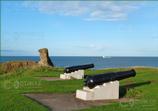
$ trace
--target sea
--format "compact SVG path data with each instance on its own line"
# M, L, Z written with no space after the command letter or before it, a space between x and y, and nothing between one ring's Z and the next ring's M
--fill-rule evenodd
M93 63L95 65L95 69L112 68L123 68L135 66L152 67L158 67L158 57L106 57L98 56L94 57L90 56L91 57L85 56L50 56L50 57L53 62L55 66L60 67L67 67L77 65L88 64ZM0 58L0 62L15 61L29 60L32 61L38 61L40 60L39 56L1 56Z

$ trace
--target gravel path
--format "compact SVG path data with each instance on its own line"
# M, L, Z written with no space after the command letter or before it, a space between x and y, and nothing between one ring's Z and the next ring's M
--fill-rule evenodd
M42 80L50 81L63 80L65 79L61 79L58 77L35 77Z
M110 103L115 101L116 102L126 102L129 100L125 98L124 98L117 100L110 100L94 101L83 101L75 98L75 94L44 94L39 93L35 94L23 94L26 96L36 101L37 101L43 105L48 107L50 110L57 111L67 111L76 110L80 109L87 108L94 106L105 105L110 104Z

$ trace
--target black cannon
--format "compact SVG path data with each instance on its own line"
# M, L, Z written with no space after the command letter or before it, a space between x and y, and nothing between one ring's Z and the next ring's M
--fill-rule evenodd
M76 66L66 67L64 71L65 73L69 73L79 70L84 70L89 68L93 68L94 66L94 64L86 64L84 65L80 65Z
M83 78L85 78L84 82L85 84L83 85L90 87L88 88L93 88L97 85L102 85L104 83L117 80L121 80L126 78L133 77L137 74L136 73L134 69L128 71L114 72L113 72L101 74L99 74L91 76L85 75L85 77Z

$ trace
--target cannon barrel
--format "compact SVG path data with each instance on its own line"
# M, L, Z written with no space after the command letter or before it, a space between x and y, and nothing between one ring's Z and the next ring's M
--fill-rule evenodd
M86 64L84 65L80 65L76 66L66 67L64 71L65 73L69 73L79 70L84 70L89 68L93 68L94 66L94 64Z
M127 71L116 72L112 72L101 74L99 74L91 76L85 75L85 79L84 82L85 84L83 85L90 87L88 88L92 88L96 86L97 85L102 85L104 83L117 80L121 80L126 78L133 77L137 74L136 73L134 69Z

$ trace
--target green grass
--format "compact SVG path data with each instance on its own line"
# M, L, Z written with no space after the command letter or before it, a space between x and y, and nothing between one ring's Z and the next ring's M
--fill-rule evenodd
M49 76L52 77L59 77L59 74L63 72L63 68L37 68L35 69L20 69L16 71L9 73L0 75L0 111L38 111L48 111L49 109L34 101L22 95L22 94L27 93L43 93L41 92L48 93L75 93L76 89L81 89L83 86L83 80L76 80L54 81L49 81L41 80L35 77ZM88 109L84 109L81 111L114 111L118 110L125 111L157 111L158 109L158 68L136 68L137 75L136 77L127 79L120 81L121 86L125 86L125 85L132 84L131 88L126 89L123 87L121 89L121 96L129 98L132 98L132 100L128 102L124 103L113 103L108 105L96 107L93 107ZM116 69L110 68L112 69L94 70L86 70L86 74L94 74L107 72L114 71L120 71L129 69L127 68L114 68Z

